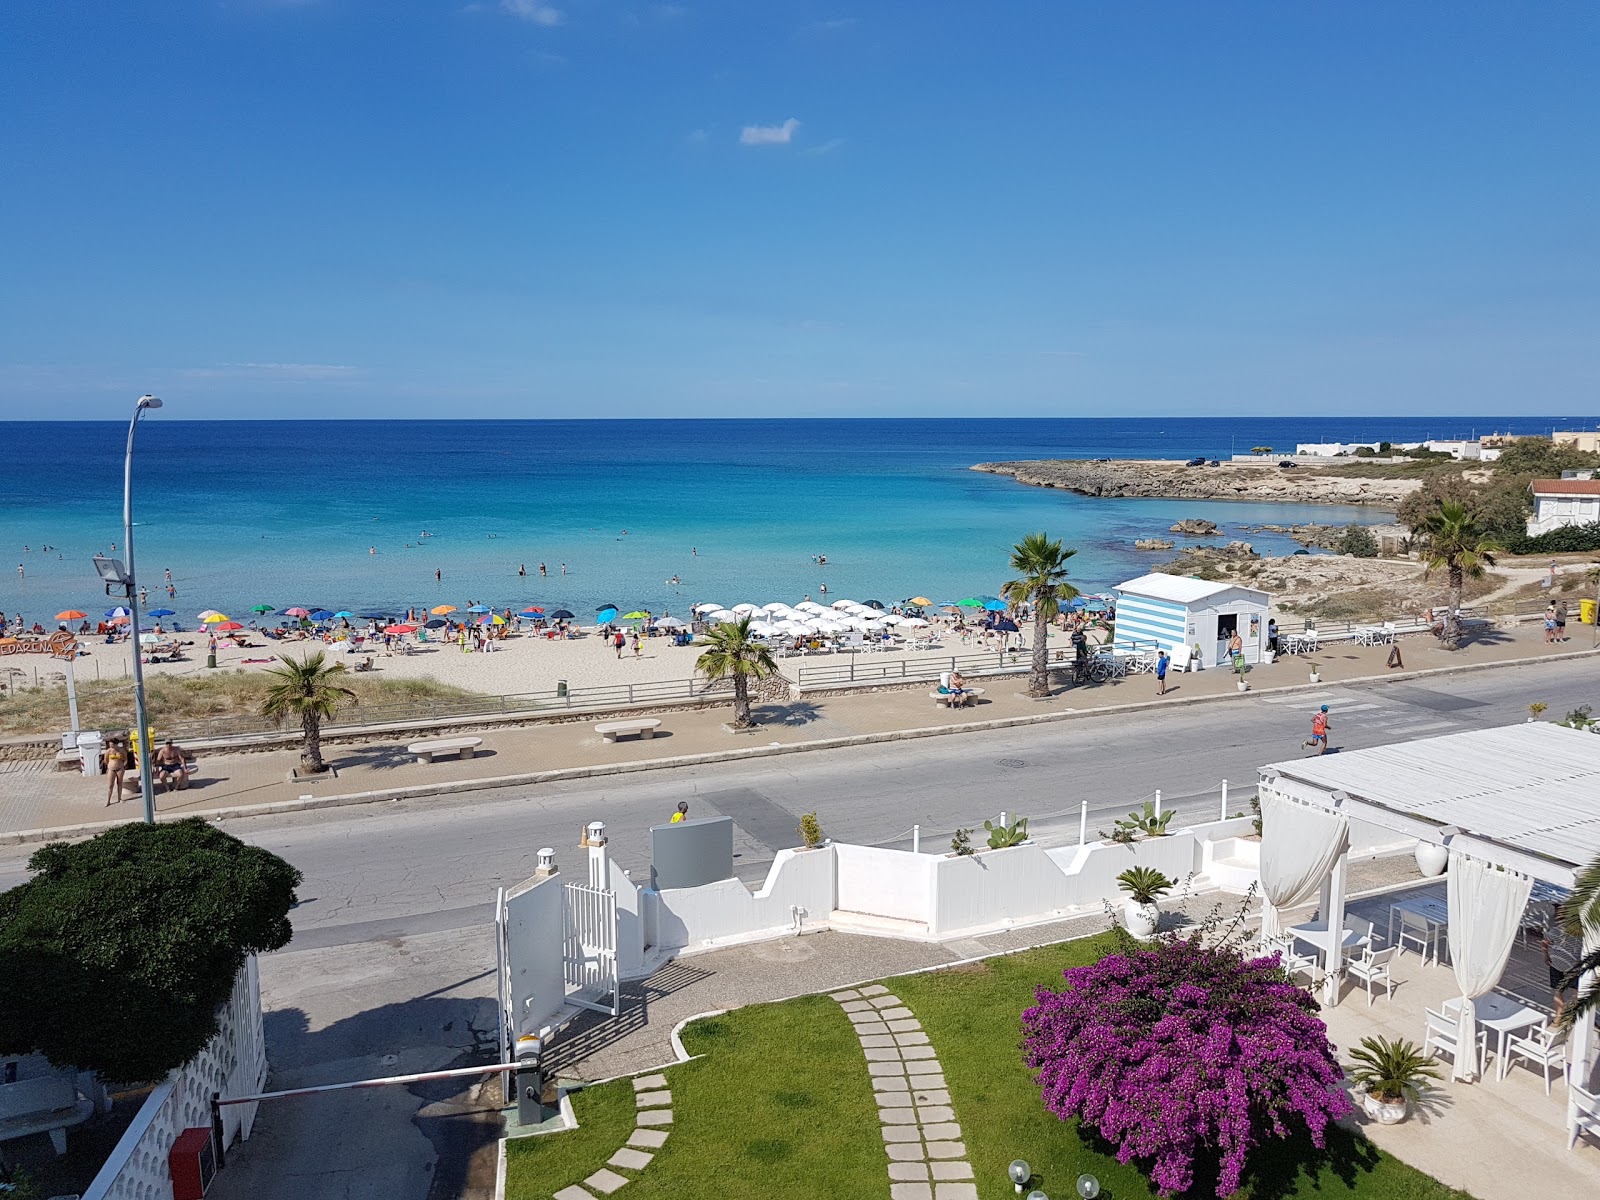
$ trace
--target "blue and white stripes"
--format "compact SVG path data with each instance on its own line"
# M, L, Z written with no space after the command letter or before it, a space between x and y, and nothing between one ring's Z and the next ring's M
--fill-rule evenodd
M1147 648L1154 645L1170 651L1187 643L1187 607L1179 602L1122 594L1117 601L1114 644L1120 646Z

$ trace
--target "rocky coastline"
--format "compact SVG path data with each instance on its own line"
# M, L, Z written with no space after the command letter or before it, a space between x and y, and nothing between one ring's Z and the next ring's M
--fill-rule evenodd
M1318 503L1369 506L1392 509L1420 485L1420 480L1342 476L1337 468L1279 468L1276 459L1255 463L1223 463L1219 465L1190 467L1172 460L1040 460L978 463L971 470L1011 476L1018 482L1032 486L1063 489L1085 496L1109 498L1170 498L1204 500L1236 500L1275 503Z

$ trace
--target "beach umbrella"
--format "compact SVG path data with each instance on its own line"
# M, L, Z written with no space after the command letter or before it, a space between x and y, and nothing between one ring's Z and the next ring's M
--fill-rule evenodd
M205 624L212 625L232 620L225 614L216 612L212 612L208 615L201 618Z
M1087 601L1081 596L1077 596L1068 601L1065 607L1071 610L1081 610L1085 608Z
M1089 612L1098 613L1104 612L1108 610L1108 606L1103 600L1097 599L1091 599L1085 605L1085 610Z
M331 610L319 609L310 614L310 618L314 621L325 621L333 618L335 614Z
M492 613L485 613L476 618L475 623L479 625L505 625L504 618Z
M67 610L56 614L55 619L59 621L78 620L86 619L86 613L76 610Z
M887 606L882 602L877 600L869 600L864 602L865 606L881 611L886 609Z
M722 609L724 606L717 602L700 602L691 606L691 611L698 613L704 611L713 611Z
M212 610L209 609L200 611L197 615L197 618L203 621L212 616L217 615L217 610Z
M285 615L300 618L304 618L309 616L309 612L306 608L299 606L292 606L281 611L280 615Z
M553 619L574 619L576 615L572 612L564 609L558 609L547 615Z
M986 610L996 612L1001 612L1006 611L1009 606L1005 602L998 600L986 600L983 605Z
M384 627L384 633L394 635L410 634L416 631L417 626L410 624L393 624Z
M347 619L355 615L350 610L339 610L332 614L335 619Z
M790 606L783 602L772 602L765 605L761 606L762 610L769 613L777 613L789 610Z
M470 606L466 611L470 613L479 614L490 612L492 610L487 606L478 604Z
M544 611L541 607L535 606L531 606L521 610L520 615L529 616L544 616Z
M641 620L648 619L651 615L648 611L642 610L637 610L623 615L624 619L633 620Z
M855 606L857 602L847 599L841 599L832 602L831 607L835 609L850 608Z
M426 622L424 627L428 629L438 629L446 627L448 622L441 618L435 618Z
M456 606L446 604L433 607L430 611L435 615L441 616L456 611Z
M1018 632L1019 628L1015 621L1008 618L1000 618L995 621L994 629L1004 632Z
M214 624L214 630L218 632L229 632L241 630L243 627L240 623L229 620L224 620Z
M140 635L140 643L146 645L158 643L162 640L161 636L152 632L147 632Z
M968 608L983 608L985 604L985 600L974 597L969 597L956 602L955 607Z
M899 622L902 627L924 627L928 626L929 622L923 618L917 617L902 617Z
M924 607L931 605L933 602L928 598L924 596L914 596L904 601L904 603Z
M364 612L359 615L359 619L366 620L389 620L389 614L377 612Z
M668 629L679 629L687 627L687 623L677 618L664 617L657 621L658 627Z
M747 602L734 605L731 610L736 614L745 615L751 615L763 611L753 604Z
M705 615L704 619L714 623L724 623L737 622L741 615L731 610L722 609Z
M249 611L258 614L265 614L273 611L275 606L268 604L259 604L251 607Z
M131 623L129 615L117 615L109 618L109 623L113 625L122 625Z
M176 615L174 610L166 609L161 609L149 610L146 615L157 618ZM77 616L82 617L81 613Z

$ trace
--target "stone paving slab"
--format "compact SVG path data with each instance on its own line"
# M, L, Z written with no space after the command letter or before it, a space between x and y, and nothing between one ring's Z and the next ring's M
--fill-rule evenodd
M626 1177L608 1169L602 1168L584 1180L584 1185L603 1194L610 1194L618 1190L629 1181Z
M562 1189L554 1194L554 1200L594 1200L593 1194L577 1185L572 1185Z
M652 1149L659 1149L667 1140L669 1131L661 1129L636 1128L628 1139L627 1144L631 1146Z
M608 1161L608 1165L634 1170L640 1170L649 1165L654 1156L650 1153L624 1146L617 1151Z
M669 1107L672 1102L670 1090L660 1090L656 1091L644 1091L636 1092L636 1107L643 1108Z
M665 1074L658 1073L634 1079L633 1084L636 1093L648 1092L659 1089L663 1089L669 1086Z

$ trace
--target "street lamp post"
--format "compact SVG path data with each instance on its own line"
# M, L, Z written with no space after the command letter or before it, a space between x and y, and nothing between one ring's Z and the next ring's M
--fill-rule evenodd
M136 578L131 499L133 453L135 430L140 417L145 410L163 407L159 398L147 394L140 397L129 426L125 457L124 502L124 535L126 547L127 602L130 614L131 642L136 712L135 742L138 747L138 758L145 823L155 823L155 810L150 738L141 657L140 634L140 606Z

